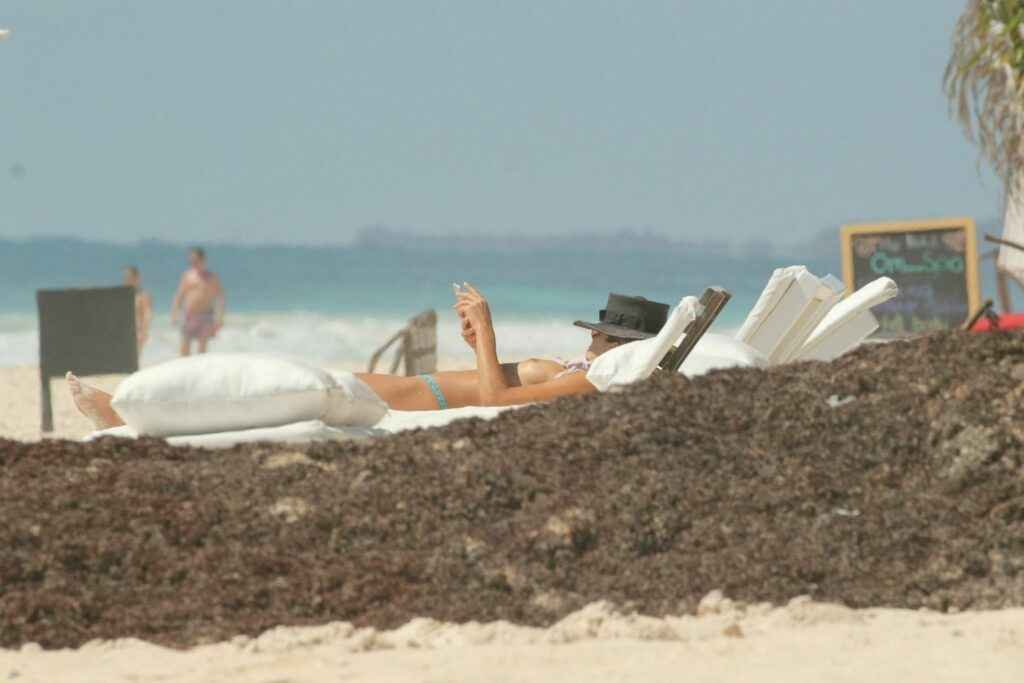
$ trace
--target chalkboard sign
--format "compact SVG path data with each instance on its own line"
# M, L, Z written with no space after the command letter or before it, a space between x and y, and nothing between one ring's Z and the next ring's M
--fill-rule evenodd
M69 370L81 376L114 373L129 373L138 370L137 346L135 328L135 291L129 286L87 289L38 290L36 294L39 320L40 366L42 422L41 432L53 431L50 378L63 376Z
M844 277L848 291L853 291L879 277L890 277L898 284L900 292L897 297L872 309L879 322L878 337L897 337L959 327L980 305L976 232L974 221L967 217L940 220L916 221L843 226L841 235Z

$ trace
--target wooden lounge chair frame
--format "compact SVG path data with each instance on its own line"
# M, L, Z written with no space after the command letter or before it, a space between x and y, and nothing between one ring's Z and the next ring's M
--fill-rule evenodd
M682 364L731 298L731 294L723 288L717 287L710 287L704 290L699 302L701 308L699 314L684 330L685 335L682 342L670 350L659 364L659 369L677 372Z
M368 372L373 373L382 355L395 344L399 343L390 367L389 373L394 375L404 361L404 375L409 376L434 373L437 368L437 314L432 308L410 319L406 326L391 337L373 353L369 361Z

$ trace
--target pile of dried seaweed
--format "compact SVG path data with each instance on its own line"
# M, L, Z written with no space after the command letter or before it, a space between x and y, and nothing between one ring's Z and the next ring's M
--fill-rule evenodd
M94 638L133 637L179 646L255 633L276 625L344 620L387 628L419 615L454 621L503 619L545 625L593 600L605 599L653 616L690 610L713 588L739 600L781 602L801 594L854 606L985 608L1024 605L1024 337L947 333L909 342L867 346L831 364L798 364L765 371L729 370L688 382L677 376L658 376L623 394L586 396L507 413L492 421L469 421L369 442L293 447L250 445L223 452L173 448L158 440L24 443L0 440L0 647L35 641L49 647L77 645Z

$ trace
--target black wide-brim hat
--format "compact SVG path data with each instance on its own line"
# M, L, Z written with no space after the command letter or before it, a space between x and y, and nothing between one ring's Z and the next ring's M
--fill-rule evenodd
M594 323L575 320L575 325L604 333L613 337L631 339L645 339L655 336L665 324L670 309L667 304L651 301L639 296L629 296L609 293L606 308L599 311L599 322Z

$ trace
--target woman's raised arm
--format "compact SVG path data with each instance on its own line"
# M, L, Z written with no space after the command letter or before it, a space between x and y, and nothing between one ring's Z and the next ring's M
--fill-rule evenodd
M481 390L481 404L486 405L500 406L509 405L518 405L535 402L549 401L565 396L586 394L596 392L597 388L587 380L585 372L579 371L566 374L556 378L537 384L513 387L506 387L490 391L486 397Z

